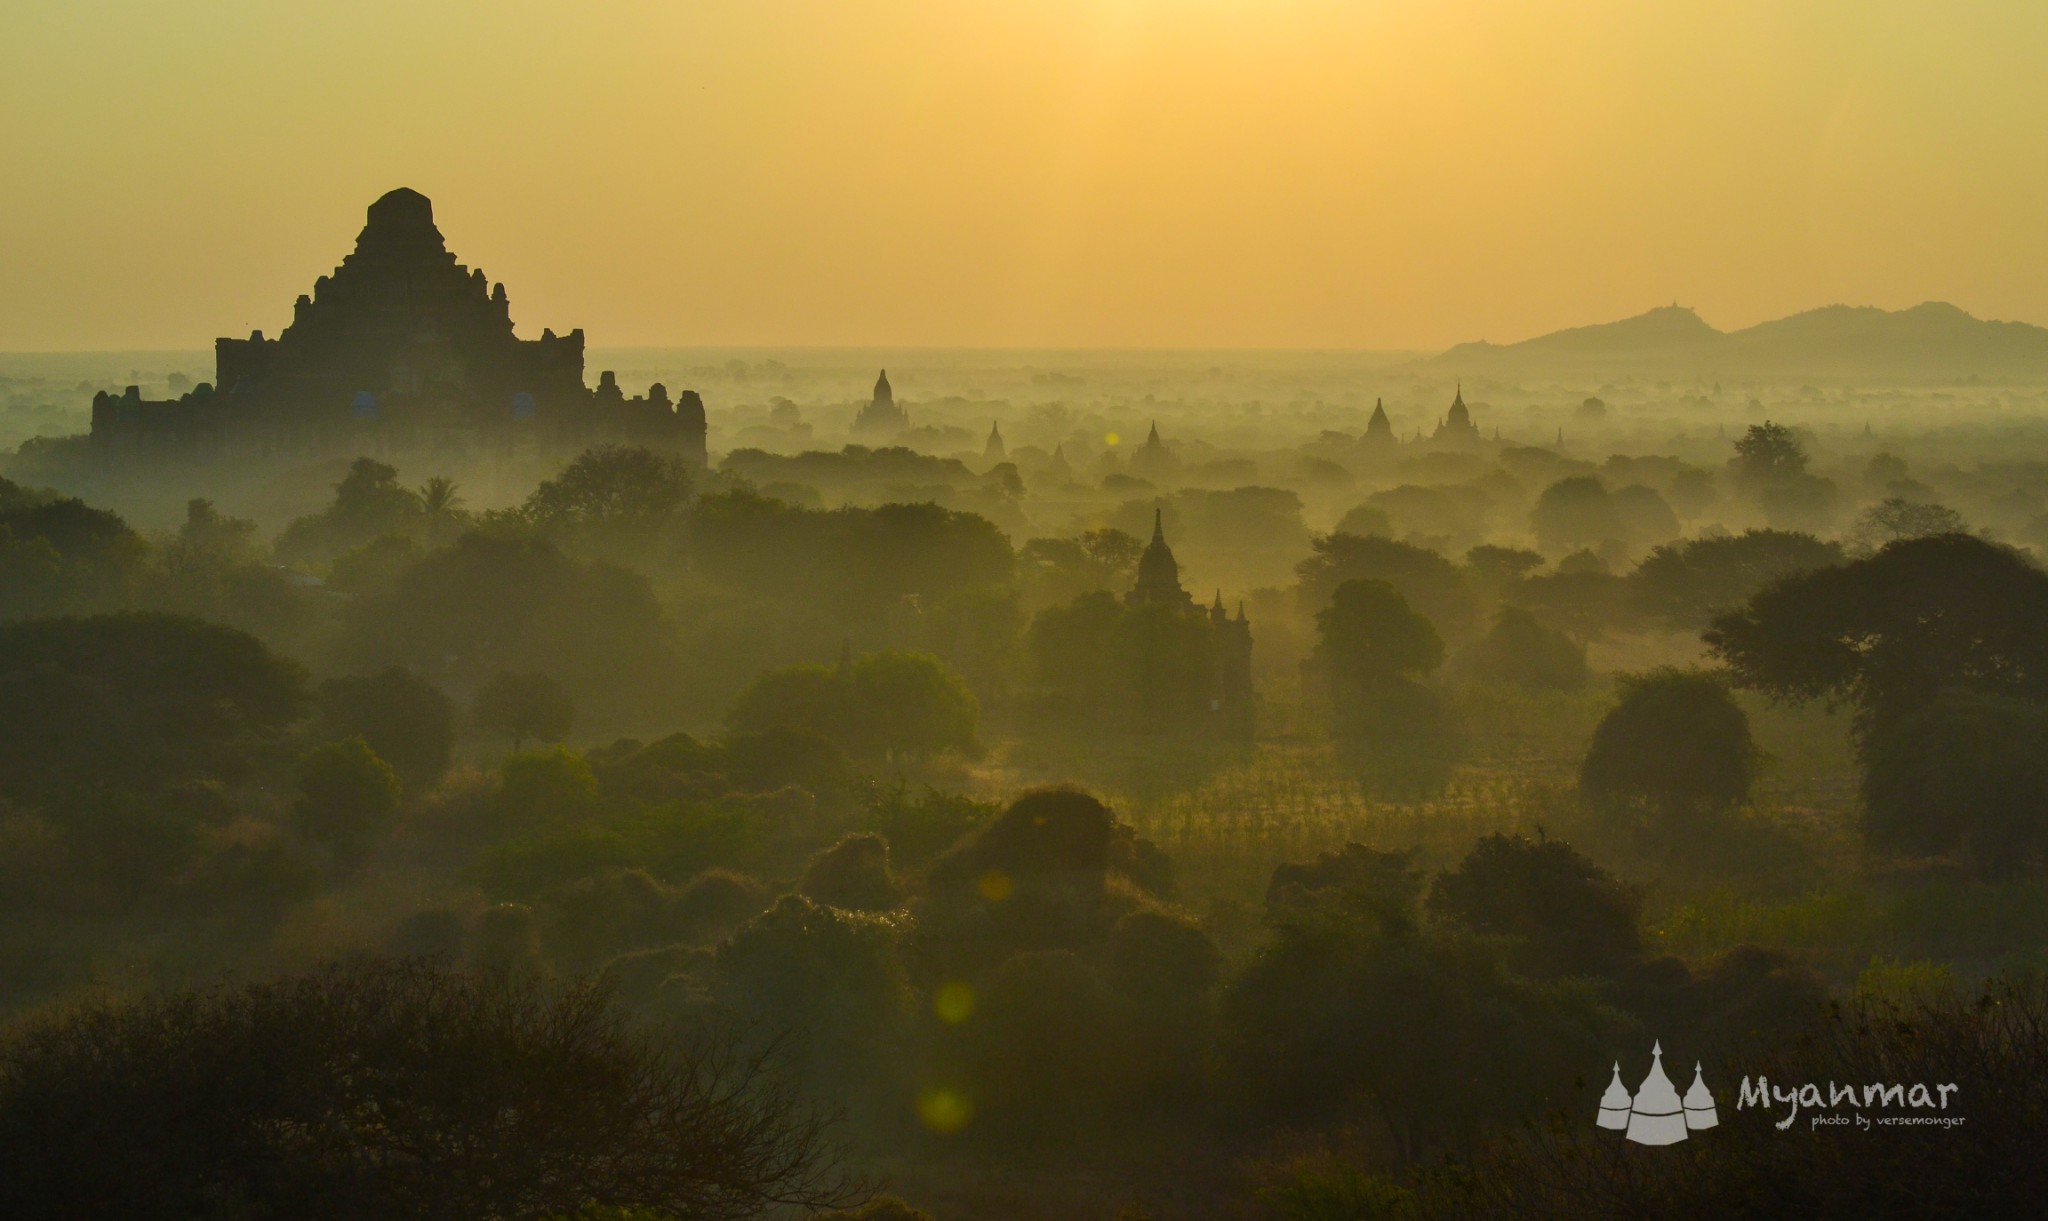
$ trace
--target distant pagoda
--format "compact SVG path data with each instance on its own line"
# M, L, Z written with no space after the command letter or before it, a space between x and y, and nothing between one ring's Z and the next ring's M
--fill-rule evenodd
M1155 527L1150 541L1140 557L1135 584L1125 597L1126 604L1131 606L1160 605L1185 609L1193 609L1192 597L1181 585L1177 563L1163 534L1163 511L1155 507Z
M1392 430L1390 419L1384 409L1382 400L1376 399L1375 408L1369 420L1363 439L1368 445L1385 448L1390 448L1398 442Z
M1156 508L1153 536L1139 559L1135 583L1123 600L1130 613L1176 621L1185 616L1201 628L1204 673L1199 693L1206 699L1202 714L1216 731L1230 738L1247 739L1253 735L1255 696L1251 677L1252 631L1241 602L1234 619L1226 612L1220 589L1207 612L1197 606L1180 581L1179 566L1164 535L1162 510ZM1154 668L1148 661L1141 669L1150 675ZM1162 708L1152 707L1153 715L1166 715Z
M1462 385L1460 384L1447 414L1439 424L1432 437L1436 443L1465 447L1475 445L1481 440L1481 434L1471 419L1469 411L1462 397Z
M885 369L880 372L870 401L860 412L853 423L852 432L855 437L864 439L893 440L910 427L907 413L895 400Z

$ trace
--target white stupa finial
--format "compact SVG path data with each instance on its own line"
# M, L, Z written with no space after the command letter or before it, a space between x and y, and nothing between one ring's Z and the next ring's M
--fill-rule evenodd
M1620 1077L1619 1061L1614 1064L1612 1079L1601 1099L1596 1125L1603 1129L1626 1130L1629 1125L1632 1099Z
M1687 1123L1678 1093L1666 1075L1661 1063L1661 1041L1653 1045L1653 1065L1633 1100L1627 1131L1628 1140L1647 1145L1668 1145L1687 1138Z
M1702 1130L1716 1127L1718 1123L1716 1104L1713 1096L1704 1083L1701 1064L1696 1061L1695 1070L1695 1079L1684 1096L1683 1105L1686 1127L1690 1130Z

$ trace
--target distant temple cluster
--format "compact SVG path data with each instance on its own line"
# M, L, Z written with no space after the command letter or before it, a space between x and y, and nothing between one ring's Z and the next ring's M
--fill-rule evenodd
M456 442L523 435L577 446L610 441L664 448L703 462L707 419L694 390L674 398L657 382L641 397L627 398L609 371L594 391L584 384L584 335L580 329L524 341L515 336L505 287L458 263L435 224L429 199L402 187L373 202L353 253L296 302L293 321L277 336L215 341L216 378L171 401L143 400L135 386L118 396L100 392L92 405L91 443L101 453L156 451L206 456L227 453L355 451L374 444Z
M1253 731L1254 695L1251 672L1252 635L1241 602L1233 619L1225 609L1220 590L1206 612L1198 608L1180 582L1178 565L1164 536L1162 511L1155 509L1155 527L1149 543L1141 556L1133 588L1124 596L1127 608L1156 607L1202 620L1206 628L1208 713L1218 729L1229 736L1249 738Z
M1482 437L1463 399L1460 383L1446 415L1441 417L1428 439L1432 444L1450 448L1471 448L1480 444ZM1377 401L1368 422L1363 441L1369 446L1390 447L1398 443L1382 401Z

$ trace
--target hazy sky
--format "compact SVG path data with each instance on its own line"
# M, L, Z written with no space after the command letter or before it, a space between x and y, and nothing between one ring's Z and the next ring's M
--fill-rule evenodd
M751 344L1432 347L1480 337L1503 341L1679 301L1726 327L1836 301L1897 307L1943 298L1981 315L2048 322L2048 4L2040 0L403 0L5 0L0 18L0 349L187 347L288 321L292 299L348 251L370 200L395 185L425 191L458 256L508 284L521 334L584 325L593 344Z

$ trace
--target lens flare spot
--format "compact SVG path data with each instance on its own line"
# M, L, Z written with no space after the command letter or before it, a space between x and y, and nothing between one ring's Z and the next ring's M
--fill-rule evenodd
M1105 441L1108 446L1114 447L1120 444L1120 434L1113 432L1105 434Z
M999 870L993 870L983 874L978 883L979 892L984 899L991 902L999 902L1009 898L1013 891L1013 882L1008 874Z
M972 1102L958 1092L942 1087L933 1087L922 1092L917 1100L916 1107L920 1121L932 1132L942 1135L949 1135L960 1131L970 1122L973 1112Z
M934 993L933 1005L936 1016L950 1024L956 1024L966 1021L974 1011L976 1000L973 988L965 982L952 982L941 985Z

